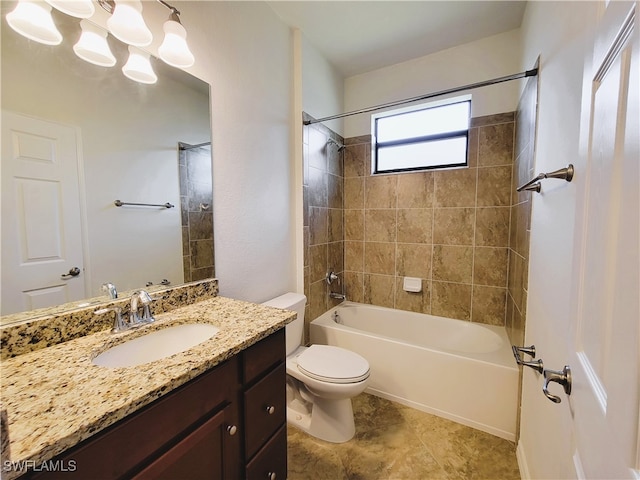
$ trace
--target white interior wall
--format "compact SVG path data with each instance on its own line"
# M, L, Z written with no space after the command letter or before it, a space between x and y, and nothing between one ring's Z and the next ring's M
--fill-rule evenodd
M318 118L335 115L343 112L344 86L344 78L308 40L302 34L302 74L303 110L314 118ZM336 119L323 124L338 134L343 135L344 129L343 119Z
M215 266L221 294L234 298L260 302L296 288L294 223L291 203L293 183L290 161L292 154L290 140L292 101L292 59L290 30L264 2L208 2L188 1L180 3L181 19L188 33L188 39L197 63L188 70L212 85L211 106L212 124Z
M520 34L518 29L507 32L415 59L347 78L345 82L345 111L352 111L473 83L516 73L522 71L520 59ZM514 81L470 91L473 95L472 106L472 116L480 116L516 110L519 97L519 81ZM345 118L345 137L371 134L370 113ZM530 69L533 64L524 69Z

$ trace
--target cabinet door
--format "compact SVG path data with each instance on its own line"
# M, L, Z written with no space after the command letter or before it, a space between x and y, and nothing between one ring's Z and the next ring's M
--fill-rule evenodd
M173 480L180 478L188 478L192 480L204 479L215 480L224 478L223 448L225 436L227 435L224 409L212 417L177 444L158 458L132 478L136 480L159 479Z

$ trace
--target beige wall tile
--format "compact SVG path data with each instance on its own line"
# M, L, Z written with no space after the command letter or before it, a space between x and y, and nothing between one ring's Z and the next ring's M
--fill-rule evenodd
M472 245L474 236L475 208L434 208L433 244L456 245Z
M327 244L322 244L320 245L316 245L310 246L309 250L310 260L309 265L311 270L310 273L310 282L313 283L317 281L324 280L326 273L328 258Z
M433 255L432 280L472 284L473 260L473 246L468 246L433 245Z
M364 209L364 177L352 177L344 179L344 209Z
M512 250L509 251L509 275L508 284L509 292L514 300L515 308L521 312L523 311L524 288L523 283L524 269L525 259Z
M309 266L309 255L310 233L310 228L305 226L304 228L303 226L303 247L304 265L305 267Z
M396 208L397 200L397 175L378 175L376 176L369 176L365 177L365 208L371 209L390 208Z
M403 278L399 277L396 277L396 289L395 308L410 311L421 313L430 313L431 307L430 283L426 280L422 279L422 291L417 293L411 292L407 292L403 290Z
M323 314L328 308L328 291L326 282L323 280L317 282L311 283L309 304L311 321L312 320Z
M344 209L328 209L328 242L342 241L344 238L343 221L343 217Z
M363 208L358 210L350 209L348 210L344 210L344 230L345 240L364 240L364 212Z
M474 285L473 289L472 306L472 321L474 322L492 325L505 326L506 288L491 287Z
M509 247L509 237L510 207L488 207L486 208L478 208L476 211L476 232L475 237L476 245L482 246Z
M471 314L471 296L472 286L467 284L451 283L432 281L432 288L431 293L432 297L431 304L431 312L433 315L462 320L470 320Z
M468 141L468 164L470 168L477 167L478 163L479 137L478 128L470 128L469 132Z
M344 271L345 290L348 300L355 302L364 303L364 273Z
M476 247L474 253L474 268L473 281L474 285L480 285L500 287L506 288L508 275L508 248Z
M508 166L478 168L477 203L477 207L490 206L509 206L511 201L511 174L512 168L509 164Z
M317 168L326 171L326 156L325 149L327 141L327 136L320 129L315 126L311 126L308 133L309 157L309 166Z
M378 275L364 274L364 302L370 304L392 308L394 307L395 283L395 276Z
M364 272L364 242L358 241L345 241L345 262L344 269L357 272Z
M343 178L335 175L327 174L328 182L328 207L333 208L343 208Z
M327 243L328 239L328 209L320 207L310 207L310 244L313 245Z
M392 242L396 241L396 209L387 209L379 210L365 210L365 241L386 242Z
M370 164L369 158L370 156L370 145L366 144L348 145L344 150L344 177L361 177L366 175L366 169Z
M411 173L401 174L397 175L398 179L397 194L397 208L430 208L433 206L434 186L434 172L413 172Z
M310 167L309 170L309 182L308 186L309 200L309 205L317 207L327 207L328 203L328 187L327 183L328 181L327 174L318 168Z
M397 232L397 241L407 243L432 243L432 237L433 209L414 208L414 209L398 209Z
M396 254L396 275L400 277L405 277L405 276L422 278L426 279L431 278L431 267L432 245L418 244L413 244L397 243Z
M513 122L515 119L515 112L505 112L503 113L494 114L478 117L472 118L470 123L472 127L477 127L505 123Z
M373 273L389 275L395 275L395 243L365 242L364 269L365 273Z
M465 169L446 170L434 172L435 194L435 201L434 205L437 207L474 207L476 202L476 184L477 168L463 168Z
M514 123L503 123L501 124L485 126L479 128L479 149L478 166L491 166L511 164L513 160L513 155Z
M336 273L341 273L344 269L344 250L345 252L344 242L334 242L328 244L327 251L327 271L332 271Z

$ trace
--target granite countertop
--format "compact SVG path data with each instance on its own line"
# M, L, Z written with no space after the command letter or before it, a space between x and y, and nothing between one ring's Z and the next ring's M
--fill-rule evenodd
M278 330L295 318L295 312L219 297L215 297L156 316L156 323L118 334L103 331L2 361L1 378L1 408L6 411L6 424L3 428L4 435L8 432L9 442L2 461L32 461L38 464L51 458L123 418ZM210 339L184 352L147 364L124 368L98 367L91 362L93 358L110 347L154 330L193 322L213 324L221 330ZM11 479L11 472L4 472L3 478Z

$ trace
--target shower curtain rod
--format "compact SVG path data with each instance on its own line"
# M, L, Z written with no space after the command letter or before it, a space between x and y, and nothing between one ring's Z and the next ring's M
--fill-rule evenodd
M307 120L303 121L303 125L308 125L360 114L371 112L387 108L445 95L478 88L519 79L527 77L536 76L538 72L538 67L533 69L518 73L493 79L453 88L419 96L361 109L318 119Z

